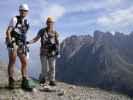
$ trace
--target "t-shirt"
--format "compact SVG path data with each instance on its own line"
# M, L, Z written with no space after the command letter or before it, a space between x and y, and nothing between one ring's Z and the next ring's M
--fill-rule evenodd
M14 32L15 30L18 34L22 34L23 33L21 29L22 26L23 25L25 25L25 22L23 22L27 19L25 17L22 21L22 25L20 23L16 29L17 19L17 17L16 16L12 18L9 23L9 27L11 27L15 29ZM26 24L29 25L28 21L26 21Z
M37 35L37 36L41 38L41 55L43 55L47 54L47 50L46 46L47 48L46 43L48 40L49 39L51 40L49 41L53 44L57 44L58 46L59 42L58 40L59 34L55 31L54 31L50 33L47 32L46 28L41 28L43 29L40 29Z
M14 17L10 20L9 25L9 27L15 28L15 27L17 23L17 19L18 18Z

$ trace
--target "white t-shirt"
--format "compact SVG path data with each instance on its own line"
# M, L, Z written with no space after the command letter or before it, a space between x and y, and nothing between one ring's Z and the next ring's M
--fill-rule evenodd
M17 17L16 16L12 18L9 23L9 27L15 28L17 23ZM17 28L15 30L18 34L22 34L21 30ZM24 24L25 17L22 21L22 24ZM27 23L28 25L28 22Z
M18 18L14 17L10 20L9 25L9 27L13 27L13 29L16 25L17 23L17 19Z

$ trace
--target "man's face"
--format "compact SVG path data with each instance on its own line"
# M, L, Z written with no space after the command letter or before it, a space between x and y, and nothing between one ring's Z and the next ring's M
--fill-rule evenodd
M20 10L19 13L20 11L20 16L25 17L28 15L28 11L26 10Z
M47 22L47 27L49 28L53 28L54 22Z

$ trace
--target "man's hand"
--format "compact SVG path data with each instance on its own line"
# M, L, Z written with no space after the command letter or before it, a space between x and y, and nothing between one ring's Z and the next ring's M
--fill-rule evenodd
M40 36L37 36L31 40L26 42L27 46L28 45L32 44L36 42L40 39Z
M7 45L8 48L13 48L13 45L11 39L7 38L6 37L5 41Z
M29 48L31 44L30 41L26 41L27 48L28 46Z
M6 37L5 40L7 42L11 42L11 38L10 37Z
M25 43L28 45L31 43L28 41Z
M59 54L58 53L57 58L61 58L61 55Z

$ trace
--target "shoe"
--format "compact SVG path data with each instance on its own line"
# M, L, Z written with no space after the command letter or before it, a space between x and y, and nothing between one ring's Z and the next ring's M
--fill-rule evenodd
M33 89L34 87L35 89L35 83L31 80L26 79L28 78L24 78L22 79L21 88L27 91L32 91Z
M14 89L15 87L14 82L15 84L15 80L11 77L9 77L9 84L8 85L9 89Z
M44 80L43 78L41 81L40 79L40 84L45 84L46 82L45 78Z
M56 85L55 81L50 81L49 84L51 86L56 86Z

